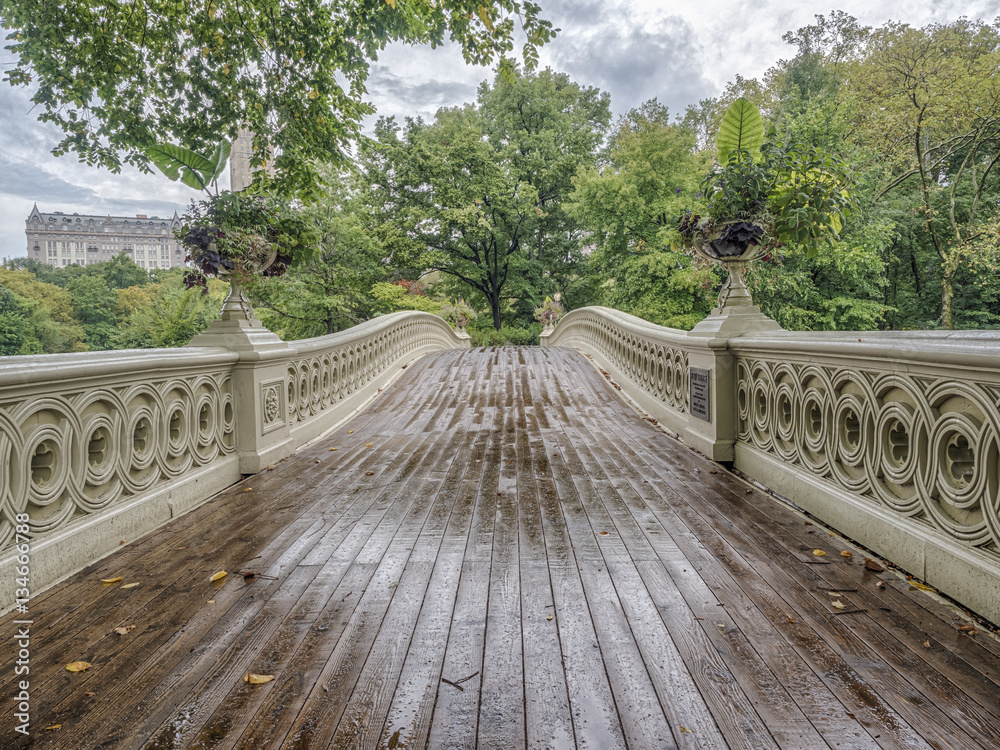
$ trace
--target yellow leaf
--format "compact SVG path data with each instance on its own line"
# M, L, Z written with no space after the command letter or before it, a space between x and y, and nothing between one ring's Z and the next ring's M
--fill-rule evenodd
M836 601L832 602L832 606L838 609L842 610L846 607L845 606L842 601L837 600L839 601Z
M931 644L929 640L925 641L924 640L923 645L927 648L931 648Z
M216 603L216 600L212 599L214 600L208 600L207 603Z
M84 671L88 669L92 666L90 663L83 661L76 661L71 663L66 666L66 670L72 672L80 672Z
M911 586L917 589L924 591L934 592L935 589L925 584L912 580L909 581Z
M57 730L61 728L61 724L56 724L44 728L44 731L53 731Z
M826 552L822 550L816 549L812 551L815 556L825 556Z
M349 429L348 434L353 434L354 430L350 430Z
M396 8L396 0L386 0L386 2L391 8L395 10Z
M370 447L369 448L373 447L371 443L366 443L366 447Z
M210 581L214 582L220 580L225 577L226 577L227 573L226 571L219 571L210 578Z
M847 558L851 558L854 554L849 550L844 550L839 554L843 557Z
M121 576L109 579L101 579L101 582L106 584L110 584L118 582L124 579L123 578L122 576Z
M248 673L244 677L244 682L247 682L253 685L265 684L275 679L275 675L263 675Z
M688 729L682 725L679 728L682 733L692 733L692 730Z
M335 447L331 448L330 447L329 451L335 451L338 449Z
M553 620L553 615L550 614L546 616L546 620L549 621Z
M243 490L245 492L249 492L253 491L253 488L248 487Z
M125 584L120 587L122 589L128 589L136 587L141 584L138 583L140 582L132 582L134 583Z

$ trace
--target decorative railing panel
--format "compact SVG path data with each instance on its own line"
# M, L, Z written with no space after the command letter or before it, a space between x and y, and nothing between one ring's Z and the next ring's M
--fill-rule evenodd
M548 345L579 347L600 356L617 371L617 375L626 377L648 397L680 415L688 412L688 354L691 343L684 332L654 325L633 316L606 308L588 307L568 313L547 340Z
M30 534L41 535L60 530L78 517L97 513L128 498L170 483L193 468L204 466L235 451L235 411L232 388L233 355L224 354L207 358L167 352L130 354L57 355L50 357L6 358L0 370L0 547L11 544L15 516L26 516ZM10 383L22 368L37 373L37 382L19 386Z
M467 346L468 338L457 335L445 321L435 315L411 312L391 315L369 321L339 334L292 342L284 386L288 405L287 414L281 414L277 396L278 383L263 384L263 397L265 401L265 427L282 420L293 426L302 425L347 402L400 362L427 351Z
M738 361L738 439L897 513L933 527L961 543L995 547L1000 539L1000 504L998 458L1000 447L1000 388L997 384L926 373L894 372L833 364L802 364L743 357Z

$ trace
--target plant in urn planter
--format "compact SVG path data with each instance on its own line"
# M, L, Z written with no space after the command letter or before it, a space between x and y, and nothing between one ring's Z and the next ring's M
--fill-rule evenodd
M188 252L187 262L194 266L185 272L184 281L188 287L200 286L206 289L206 276L216 276L230 281L231 289L222 309L221 319L255 321L252 308L244 293L244 286L256 276L280 276L293 264L309 261L315 242L315 229L283 199L244 192L218 191L217 179L228 162L231 146L224 139L211 155L203 155L175 145L156 146L146 151L152 161L169 178L206 192L207 199L192 202L176 235Z
M752 306L753 302L742 278L747 264L776 252L787 244L798 244L811 256L824 246L835 247L853 204L846 169L834 156L809 145L793 143L779 144L773 126L766 135L760 112L753 103L741 98L729 106L721 122L717 138L719 164L709 171L701 185L708 205L704 216L688 211L680 218L677 228L683 243L728 270L728 277L721 290L715 315L727 308Z
M454 303L446 302L442 305L440 314L450 323L454 326L457 331L461 333L465 332L466 326L477 316L475 310L463 300L460 296Z
M560 296L557 292L555 300L547 296L541 306L534 309L534 315L535 319L542 323L544 331L551 331L564 311L560 301Z

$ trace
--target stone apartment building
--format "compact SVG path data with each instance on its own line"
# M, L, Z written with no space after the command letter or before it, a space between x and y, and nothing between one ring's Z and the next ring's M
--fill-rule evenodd
M168 219L140 214L133 217L119 217L57 212L46 213L39 211L36 203L26 221L27 247L28 257L56 266L83 265L106 261L123 251L143 269L166 268L183 265L186 253L173 235L173 229L182 223L177 213Z

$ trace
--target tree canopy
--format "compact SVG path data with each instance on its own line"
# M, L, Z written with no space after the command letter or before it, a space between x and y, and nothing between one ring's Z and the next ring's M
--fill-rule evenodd
M288 188L307 188L312 184L314 160L343 163L348 144L359 136L361 119L373 109L363 98L370 64L391 41L440 45L448 38L456 42L469 63L488 64L500 58L503 71L509 71L515 31L524 32L523 58L530 67L537 59L537 48L555 34L533 0L442 0L432 3L415 0L346 0L334 3L323 0L137 0L129 3L68 0L59 3L5 0L2 23L17 64L5 74L11 85L31 87L40 120L55 123L65 134L54 150L57 154L75 152L82 161L116 171L126 162L148 170L147 148L167 142L205 151L222 133L234 138L242 125L254 133L255 162L262 164L273 146L280 182Z

